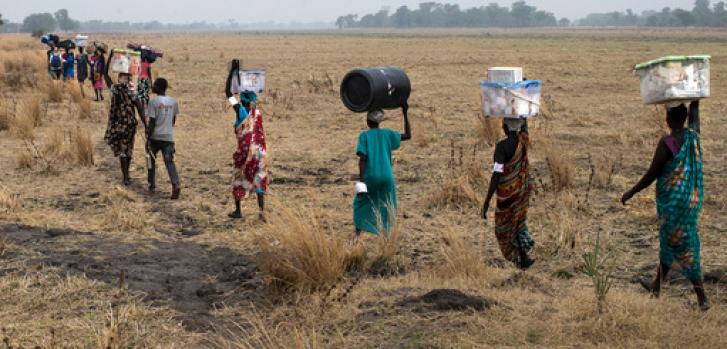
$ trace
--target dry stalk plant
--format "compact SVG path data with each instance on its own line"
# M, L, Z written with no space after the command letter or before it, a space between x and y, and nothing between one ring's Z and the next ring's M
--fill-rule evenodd
M318 223L313 212L306 208L294 209L286 207L280 210L275 218L270 220L266 227L266 233L255 235L255 244L259 248L258 263L269 285L280 291L301 291L306 292L322 290L335 284L344 276L347 255L344 242L328 234Z
M37 87L38 75L44 71L44 64L38 62L37 57L26 55L16 55L9 57L3 57L4 63L3 61L4 74L3 78L5 85L11 88L17 89L25 87Z
M71 141L72 153L76 163L82 166L90 166L94 165L94 157L93 142L88 131L77 128L71 135Z
M575 178L574 161L564 151L557 149L551 144L544 144L543 148L544 150L546 163L550 176L550 184L549 189L558 192L572 188L575 182Z
M336 93L336 87L335 80L327 71L323 76L319 77L312 73L310 75L306 82L308 86L308 92L315 94L327 94Z
M20 207L20 203L16 195L12 194L6 187L0 187L0 212L7 214L13 213L17 211Z
M78 102L78 115L79 119L83 120L87 120L92 119L94 115L93 114L91 102L87 100L82 100Z
M0 131L2 131L9 130L12 122L12 118L7 105L4 101L4 99L0 99Z
M491 147L497 144L497 143L501 138L502 132L501 121L497 119L485 117L482 112L477 114L475 131L477 140L479 145L486 145Z
M55 103L59 103L63 101L63 87L61 83L57 81L51 81L47 87L47 97L49 102Z
M459 233L448 226L441 234L440 239L441 245L440 250L443 260L436 268L436 273L444 278L453 278L460 277L478 280L485 279L489 274L485 266L485 261L483 255L477 250Z
M429 208L439 208L446 207L460 209L476 208L480 206L485 198L483 194L487 184L486 173L484 165L477 158L477 147L473 148L473 152L470 159L465 160L464 150L461 146L458 150L452 141L450 155L448 175L442 175L443 178L440 185L435 186L426 198Z

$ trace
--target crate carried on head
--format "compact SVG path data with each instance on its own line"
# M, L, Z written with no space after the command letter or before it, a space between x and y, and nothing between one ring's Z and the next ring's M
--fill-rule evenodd
M710 96L710 55L694 55L692 56L669 56L642 63L635 66L635 71L640 77L640 84L641 96L644 104L658 104L706 98Z
M110 55L109 71L116 74L128 74L132 76L130 81L136 81L141 71L141 62L140 53L132 50L116 49L112 49ZM133 83L129 85L133 89L137 88ZM112 80L116 77L111 76Z
M488 80L494 82L513 83L518 82L523 80L523 69L519 67L494 67L488 69Z
M265 91L266 81L266 72L262 69L248 69L242 70L242 69L238 71L238 77L232 79L231 88L231 92L234 94L238 94L244 92L251 92L260 93Z
M541 82L536 80L526 81L520 81L511 83L486 80L480 82L482 104L485 117L524 118L538 117L540 110Z
M81 47L86 47L88 43L88 36L86 35L78 34L77 36L76 34L75 40L76 46Z

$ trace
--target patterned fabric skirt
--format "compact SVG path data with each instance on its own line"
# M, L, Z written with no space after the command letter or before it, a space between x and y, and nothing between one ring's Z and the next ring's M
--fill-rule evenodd
M529 173L529 165L527 157L527 149L528 139L526 133L521 133L519 142L513 157L504 167L504 171L497 189L497 209L495 214L496 226L496 235L501 252L506 259L515 263L519 263L521 255L527 253L534 247L535 243L530 236L527 227L527 216L530 194L533 186Z
M267 152L265 135L263 125L262 115L259 110L253 109L243 123L234 130L238 141L238 146L237 150L233 155L233 169L232 192L234 198L239 201L246 198L253 193L261 194L266 192L270 179L267 172Z
M104 138L105 142L109 145L116 157L131 157L133 154L134 141L136 130L138 123L135 116L135 108L133 92L129 91L126 86L120 85L114 85L112 89L111 100L111 104L108 123Z
M664 171L657 181L657 193L656 198L658 218L662 220L662 224L660 228L660 262L664 265L678 271L692 282L702 281L702 276L700 252L700 241L698 229L698 221L704 197L701 145L698 134L692 130L688 130L684 136L684 142L680 150L672 161L668 163Z
M149 97L150 87L150 83L148 79L140 79L138 82L137 92L138 94L138 98L146 105L148 104L150 99Z

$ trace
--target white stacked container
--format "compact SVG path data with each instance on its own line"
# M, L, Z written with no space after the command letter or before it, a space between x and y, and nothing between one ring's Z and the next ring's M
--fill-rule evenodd
M490 81L508 83L513 83L518 82L523 80L523 69L519 67L494 67L488 69L488 80Z
M236 94L247 91L258 93L265 91L266 79L266 75L265 70L259 69L249 69L247 70L241 70L238 72L239 76L239 85L237 79L232 80L231 92Z
M76 35L75 40L76 46L81 47L86 47L87 45L88 40L88 36L79 34L80 35Z
M535 117L539 114L541 81L523 81L523 69L518 67L494 67L488 69L488 80L484 81L480 83L483 112L486 117L523 118Z
M696 55L694 56L669 56L635 65L635 72L640 76L641 94L644 104L657 104L705 98L710 97L710 55Z

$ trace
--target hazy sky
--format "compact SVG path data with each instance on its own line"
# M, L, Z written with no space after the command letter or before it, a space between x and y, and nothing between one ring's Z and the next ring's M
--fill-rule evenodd
M241 23L273 21L280 22L311 22L320 21L333 22L338 16L351 13L362 14L374 12L385 6L395 9L404 4L414 8L426 0L246 0L109 0L0 0L0 12L4 18L20 22L26 15L36 12L52 12L62 7L68 9L72 18L84 20L99 19L114 21L146 21L157 20L164 23L183 23L204 20L215 23L235 19ZM665 7L679 7L689 9L693 7L694 0L645 0L640 1L628 0L527 0L528 3L542 9L555 13L557 17L580 18L589 13L631 9L637 12L648 9L661 9ZM493 0L441 0L437 2L458 3L463 8L485 5ZM495 1L502 5L510 5L513 1Z

